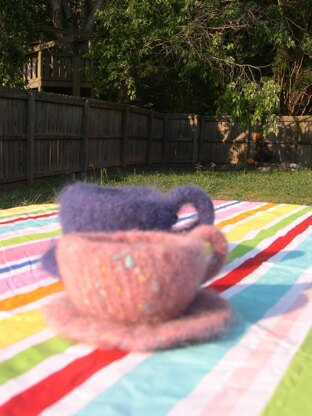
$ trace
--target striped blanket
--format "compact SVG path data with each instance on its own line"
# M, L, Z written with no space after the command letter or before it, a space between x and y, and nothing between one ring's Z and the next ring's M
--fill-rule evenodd
M312 206L230 201L214 201L218 227L224 231L230 244L230 252L227 264L211 284L225 298L229 299L235 315L235 322L226 336L213 342L194 345L183 348L154 353L130 353L126 351L98 350L86 345L75 343L56 334L45 324L40 307L63 290L62 284L40 269L38 258L60 233L56 205L37 205L0 211L0 416L57 415L105 416L112 415L158 416L163 415L193 416L197 415L238 416L264 415L303 416L312 415ZM189 219L189 212L179 218L186 223Z

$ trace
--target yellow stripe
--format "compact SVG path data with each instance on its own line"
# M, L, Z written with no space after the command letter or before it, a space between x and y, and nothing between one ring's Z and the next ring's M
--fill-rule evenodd
M39 205L34 205L18 207L2 210L0 210L0 215L4 215L8 216L11 214L15 214L22 213L30 211L34 209L39 209L52 207L56 207L58 205L54 204L37 204Z
M47 325L44 320L43 315L40 310L31 310L15 315L11 316L0 321L0 348L4 348L9 346L21 340L41 331L47 327Z
M242 241L245 236L252 231L260 230L265 228L269 224L276 219L292 212L299 206L295 205L279 205L268 212L264 212L261 216L254 217L247 221L241 224L238 224L232 228L232 229L225 233L227 239L229 243L237 241Z
M220 222L217 225L218 228L224 228L225 226L233 224L238 222L244 219L252 216L258 213L259 212L265 211L277 205L279 205L275 203L268 203L264 205L263 205L258 208L244 212L233 217Z

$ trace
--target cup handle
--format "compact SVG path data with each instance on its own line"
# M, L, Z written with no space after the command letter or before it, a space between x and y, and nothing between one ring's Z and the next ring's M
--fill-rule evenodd
M205 225L196 228L190 232L190 237L202 240L206 254L210 254L212 245L212 256L208 259L207 264L205 276L201 284L205 284L220 271L226 260L228 253L228 244L226 239L223 233L219 229L214 226ZM207 252L209 249L209 253Z
M191 223L188 229L192 228L201 224L213 224L215 215L214 214L214 207L212 202L210 198L204 191L197 187L192 185L186 186L179 186L175 188L168 194L168 198L170 202L174 204L176 208L176 213L184 205L189 204L193 205L197 211L198 215L198 219L193 223Z
M41 265L44 269L55 277L60 277L56 258L56 254L55 250L56 248L54 244L53 246L48 249L43 255L41 258Z

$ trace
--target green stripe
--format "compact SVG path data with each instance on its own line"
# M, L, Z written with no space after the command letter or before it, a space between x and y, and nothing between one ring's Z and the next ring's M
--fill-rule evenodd
M275 416L279 415L288 416L305 416L312 415L312 334L312 330L311 328L299 350L292 361L286 373L274 393L270 401L265 408L261 416Z
M312 211L312 207L309 206L285 218L277 223L273 226L268 229L261 230L255 237L249 240L244 240L232 250L229 254L228 258L227 263L229 263L237 258L241 257L258 246L262 241L268 238L273 236L280 230L289 225L294 221L300 217Z
M0 221L3 221L7 219L12 218L26 217L43 213L46 213L50 211L52 212L58 209L58 207L56 204L55 207L51 206L43 209L31 211L26 211L18 213L12 213L8 215L2 216L0 216Z
M58 229L56 230L44 233L27 235L16 237L10 238L6 240L1 241L0 246L1 247L7 247L13 245L25 243L30 243L34 241L40 240L60 235L62 230Z
M73 342L59 337L53 337L53 338L38 344L27 349L0 364L0 385L5 383L12 379L25 373L36 366L41 362L55 354L59 353L63 353L69 347L75 344Z

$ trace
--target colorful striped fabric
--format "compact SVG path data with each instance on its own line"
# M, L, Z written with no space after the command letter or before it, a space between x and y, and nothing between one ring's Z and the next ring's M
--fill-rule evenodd
M225 298L229 299L236 319L227 335L217 341L155 353L129 353L125 351L99 350L64 339L47 327L41 312L41 306L63 291L62 284L40 269L38 259L60 232L56 205L37 205L0 211L0 416L63 415L98 416L123 415L147 416L172 415L187 416L192 415L243 416L264 415L303 416L312 415L312 227L312 206L230 201L214 201L217 215L217 224L225 233L230 245L230 252L227 264L211 284ZM181 224L192 220L192 215L188 211L180 217Z

